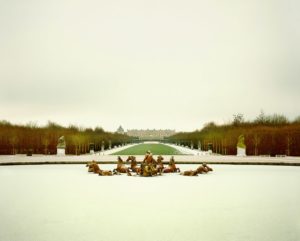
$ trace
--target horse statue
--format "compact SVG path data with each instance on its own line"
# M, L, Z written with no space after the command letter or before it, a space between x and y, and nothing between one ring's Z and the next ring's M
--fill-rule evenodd
M95 160L90 161L92 162L87 162L86 167L88 167L88 172L99 173L99 168L100 170L99 166Z
M139 175L142 176L147 177L151 176L155 176L162 173L160 172L162 171L158 171L156 168L157 163L155 159L153 157L152 153L149 151L147 151L144 159L142 163L141 164Z
M151 164L155 166L156 168L156 164L157 164L155 159L154 159L152 154L148 151L143 161L143 163L146 163L147 165Z
M168 167L164 168L162 172L165 173L169 173L180 172L180 169L176 167L175 160L173 156L170 158L170 161L168 165Z
M203 163L202 166L203 167L205 172L207 172L205 173L209 172L214 170L205 163Z
M213 171L213 169L209 167L206 163L204 163L201 165L195 170L184 171L183 173L179 173L182 175L187 176L197 176L199 174L208 173L209 171Z
M141 166L141 171L140 175L144 177L154 176L161 175L161 171L158 171L154 165L155 164L149 163L150 164L144 163L142 163Z
M202 174L203 173L207 173L211 171L212 171L214 170L205 163L204 163L197 168L198 173Z
M137 160L136 162L136 157L134 156L128 156L127 160L125 161L128 162L130 161L130 167L131 171L136 173L137 174L141 174L141 167L138 167Z
M108 170L104 170L100 169L100 168L96 161L93 160L92 162L88 162L86 165L88 168L88 172L92 172L98 174L102 176L111 176L113 175L112 171Z
M164 165L162 161L165 159L160 155L157 157L156 166L156 168L158 172L162 172L164 168Z
M124 163L124 162L120 156L118 156L117 167L117 168L113 170L114 174L123 173L128 173L126 174L131 175L128 166L127 168L125 164Z
M115 174L110 170L102 170L100 169L99 175L102 176L111 176Z
M146 177L152 176L161 175L162 169L156 167L157 162L156 161L151 154L147 156L146 156L140 167L138 165L135 156L128 156L126 162L129 162L130 160L130 167L129 169L133 172L134 172L138 175ZM157 158L161 161L163 158L161 157L159 158Z
M199 172L198 173L198 169L196 170L191 170L185 171L182 173L180 173L180 175L189 176L198 176Z

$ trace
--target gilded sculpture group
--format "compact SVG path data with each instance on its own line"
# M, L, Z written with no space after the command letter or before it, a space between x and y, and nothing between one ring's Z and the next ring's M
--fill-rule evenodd
M126 163L130 163L130 166L126 166L124 162L120 156L118 157L117 166L113 171L109 170L102 170L99 165L96 161L88 162L86 166L88 167L88 172L96 173L102 176L108 176L117 175L125 172L128 176L132 176L132 173L135 173L137 175L147 177L153 176L162 175L162 173L174 173L178 172L182 175L187 176L196 176L199 174L207 173L213 170L205 162L201 165L195 170L191 170L180 172L180 169L176 167L175 161L173 156L171 157L167 167L165 167L163 162L164 158L162 156L158 156L156 161L153 157L152 153L148 150L143 161L139 166L135 156L128 156Z

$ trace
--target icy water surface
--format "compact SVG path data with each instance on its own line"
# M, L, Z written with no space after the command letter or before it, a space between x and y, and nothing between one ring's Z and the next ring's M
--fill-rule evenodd
M231 166L213 165L215 172L197 177L186 177L175 174L167 174L161 177L148 178L123 176L103 177L88 173L84 165L46 165L42 166L0 166L0 241L114 241L118 240L127 241L217 241L300 241L300 167L266 166ZM194 167L190 165L178 165L181 169L186 170ZM102 165L103 170L114 167L110 165Z

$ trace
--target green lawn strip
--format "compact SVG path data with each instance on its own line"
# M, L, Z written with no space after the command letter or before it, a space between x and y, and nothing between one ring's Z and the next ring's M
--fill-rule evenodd
M141 144L134 146L118 152L111 154L114 155L143 155L149 150L155 155L183 155L181 152L172 147L162 144Z

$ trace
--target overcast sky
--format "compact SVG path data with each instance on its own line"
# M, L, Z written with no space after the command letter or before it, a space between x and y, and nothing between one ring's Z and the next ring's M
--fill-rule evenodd
M55 1L43 0L28 1L18 0L0 1L0 118L15 123L26 123L30 121L43 125L49 120L65 125L74 124L87 127L102 126L105 130L114 131L121 125L126 129L139 128L166 128L190 131L202 128L203 124L212 121L222 124L231 120L234 113L243 113L246 119L253 119L263 110L268 114L279 113L293 119L300 114L300 1L278 0L230 0L224 1L184 0L111 0L107 1L95 0L59 0Z

